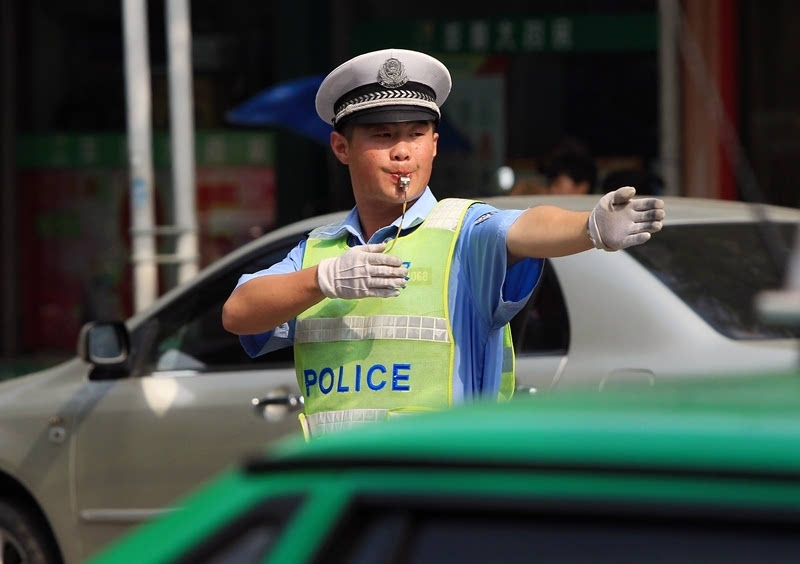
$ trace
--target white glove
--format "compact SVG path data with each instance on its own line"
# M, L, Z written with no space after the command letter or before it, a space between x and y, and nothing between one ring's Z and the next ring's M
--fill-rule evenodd
M400 295L400 288L405 286L407 271L399 257L381 253L386 248L386 243L354 246L339 257L323 259L319 264L317 278L320 289L328 298L355 299L370 297L395 297Z
M644 243L650 239L651 234L661 230L665 215L663 201L657 198L632 199L636 192L634 187L627 186L608 193L602 197L591 213L588 222L589 236L595 248L613 251Z

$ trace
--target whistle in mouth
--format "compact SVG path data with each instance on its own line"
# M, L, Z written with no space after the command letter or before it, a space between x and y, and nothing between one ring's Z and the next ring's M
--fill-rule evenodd
M405 192L406 191L410 185L411 179L407 176L401 176L399 179L399 188Z

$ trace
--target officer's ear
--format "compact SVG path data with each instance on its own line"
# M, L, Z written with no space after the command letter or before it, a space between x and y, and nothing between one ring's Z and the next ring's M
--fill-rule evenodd
M333 152L336 157L341 163L346 165L349 164L349 143L347 137L343 134L335 130L330 133L330 145Z

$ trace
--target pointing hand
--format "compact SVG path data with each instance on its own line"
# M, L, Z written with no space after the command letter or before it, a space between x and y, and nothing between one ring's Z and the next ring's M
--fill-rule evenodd
M661 230L665 214L663 201L657 198L648 198L632 199L636 192L634 187L627 186L608 193L602 197L591 213L588 221L589 237L596 248L608 251L615 251L646 242L650 239L651 234Z

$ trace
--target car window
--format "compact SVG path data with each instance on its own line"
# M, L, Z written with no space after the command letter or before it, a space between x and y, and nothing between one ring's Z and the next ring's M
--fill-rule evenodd
M783 286L783 273L778 271L772 262L756 224L732 224L679 225L666 227L646 244L629 248L627 252L667 286L702 318L721 334L733 339L750 340L800 337L800 328L772 326L760 321L753 307L756 295L762 290L777 289ZM791 248L797 224L781 224L775 227L786 248Z
M236 564L257 563L261 562L279 532L277 526L268 523L257 525L246 531L207 559L201 561L207 564Z
M291 239L254 258L232 266L228 271L194 288L158 314L150 324L151 336L143 341L142 352L145 357L139 360L139 373L147 374L156 371L172 371L189 370L198 372L245 369L266 365L277 367L291 367L293 360L292 349L288 347L251 359L243 350L237 337L224 330L221 323L221 314L223 305L241 275L262 270L283 259L296 244L297 240ZM546 261L541 280L526 306L512 321L515 348L518 353L541 354L564 354L568 348L569 328L564 299L552 266Z
M357 503L344 516L345 522L335 529L328 542L316 555L315 564L365 564L375 562L391 562L395 564L439 564L443 562L475 563L496 562L510 563L549 562L699 562L712 563L790 561L797 557L800 542L791 523L764 522L746 519L747 512L740 513L734 518L701 515L704 509L691 507L629 506L618 507L614 504L578 506L558 501L472 498L466 496L456 500L449 498L430 498L413 507L407 499L382 500L378 502Z
M262 562L303 500L302 496L290 495L283 497L271 498L249 510L221 528L211 536L177 560L176 564L256 564Z
M271 248L262 254L241 261L214 278L206 280L193 288L156 315L142 332L151 332L149 336L137 336L142 345L143 358L139 360L139 374L146 374L156 371L192 370L196 372L247 369L268 365L276 367L292 365L293 359L291 347L285 348L251 359L244 351L237 336L226 331L221 324L222 307L242 274L256 272L264 269L283 259L296 244L297 239L291 239Z
M566 305L563 294L555 272L550 261L546 259L540 281L526 305L511 321L512 335L516 354L567 354L570 332Z

